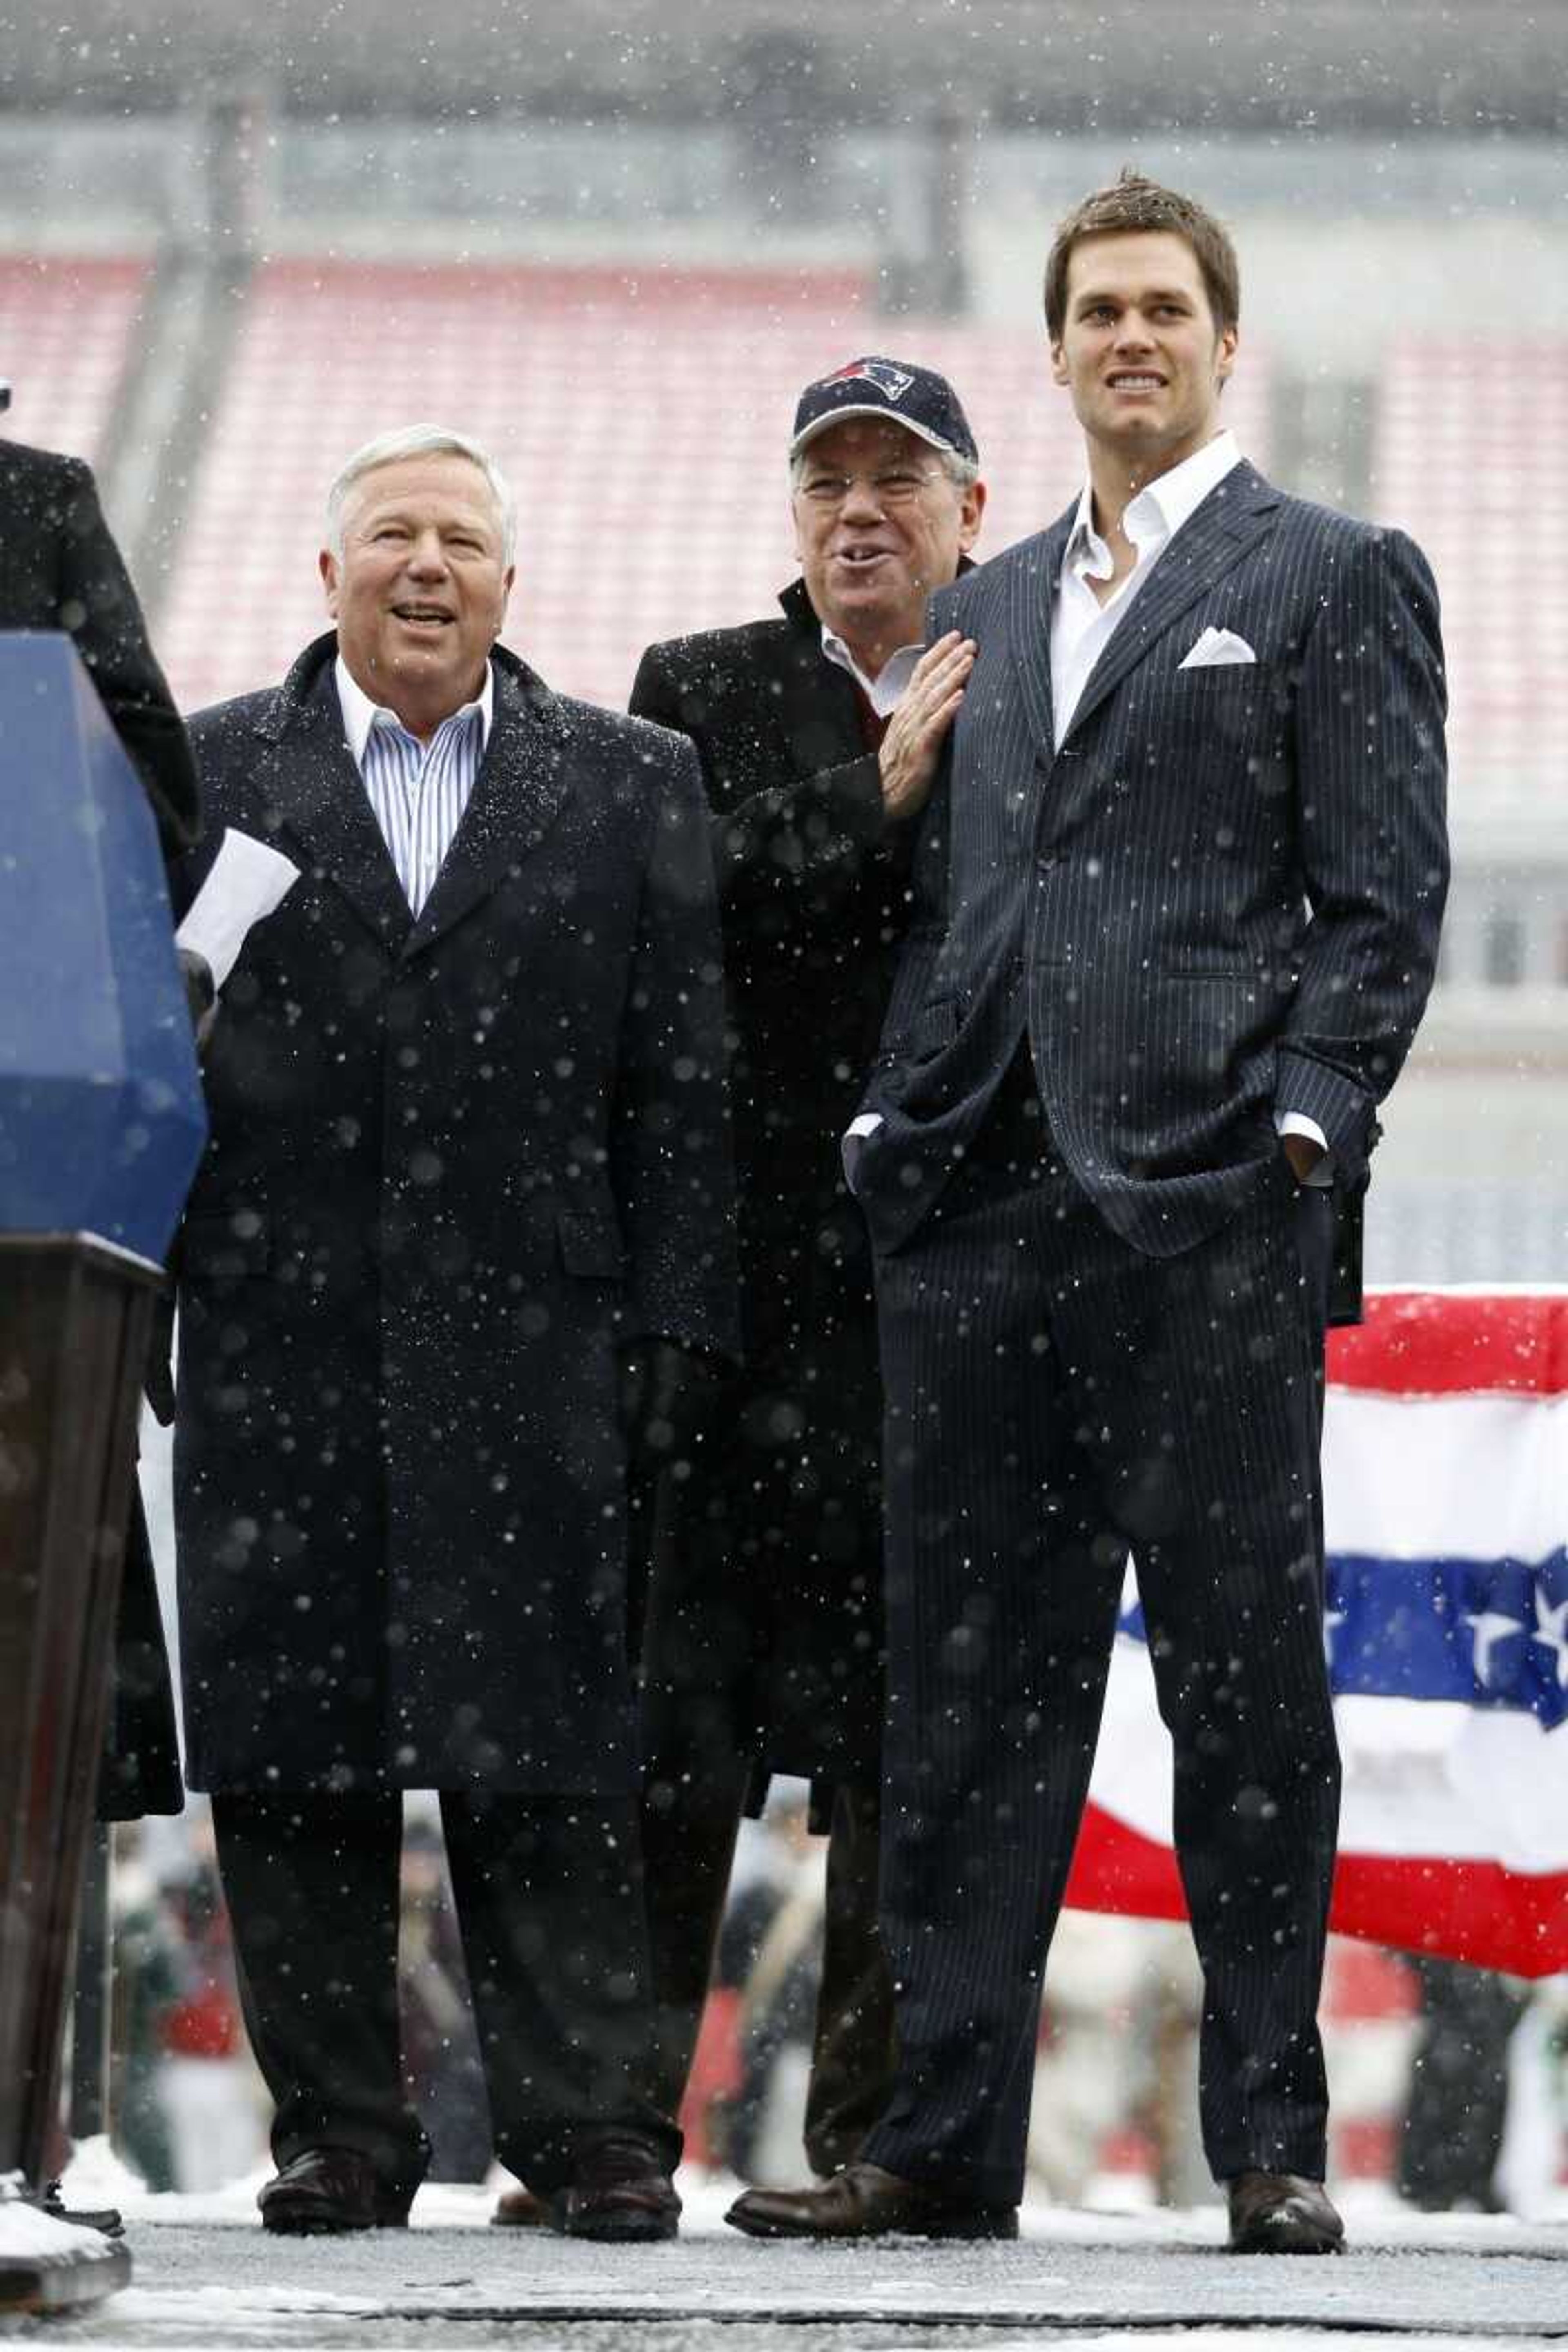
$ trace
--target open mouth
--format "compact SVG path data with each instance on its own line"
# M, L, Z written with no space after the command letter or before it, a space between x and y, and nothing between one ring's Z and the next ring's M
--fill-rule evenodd
M453 616L442 608L422 604L405 604L392 606L393 615L404 625L422 634L436 634L452 623Z
M890 551L884 548L860 544L857 544L835 550L835 560L847 570L857 572L868 572L878 565L889 560Z
M1153 394L1163 388L1165 380L1163 376L1148 372L1119 372L1107 379L1111 391L1135 396Z

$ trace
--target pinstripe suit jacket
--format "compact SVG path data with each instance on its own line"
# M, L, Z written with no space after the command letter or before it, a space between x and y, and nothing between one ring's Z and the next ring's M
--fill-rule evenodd
M976 663L916 857L916 911L864 1107L884 1121L860 1152L854 1180L879 1251L895 1248L914 1232L966 1150L1026 1028L1057 1148L1111 1227L1144 1253L1171 1255L1194 1244L1252 1199L1276 1161L1275 1110L1302 1111L1325 1131L1342 1185L1363 1183L1379 1103L1402 1066L1430 988L1446 886L1444 692L1436 590L1425 559L1410 541L1284 495L1242 463L1215 488L1172 542L1092 670L1060 749L1054 741L1049 644L1052 602L1075 509L933 599L932 632L957 626L978 643ZM1182 670L1184 656L1208 625L1245 636L1256 664Z

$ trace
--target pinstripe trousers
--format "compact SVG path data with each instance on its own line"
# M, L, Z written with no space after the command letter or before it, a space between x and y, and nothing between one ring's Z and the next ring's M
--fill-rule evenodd
M1205 1977L1199 2091L1205 2154L1218 2179L1253 2167L1324 2177L1327 2093L1316 2020L1338 1818L1339 1763L1323 1651L1319 1404L1329 1199L1300 1193L1281 1154L1256 1203L1205 1243L1173 1259L1145 1257L1113 1234L1052 1155L1023 1049L967 1161L910 1244L879 1265L879 1306L887 1405L889 1710L884 1769L883 1930L896 1982L900 2067L893 2099L863 2149L870 2161L979 2203L1016 2202L1020 2194L1044 1966L1086 1797L1128 1551L1133 1556L1162 1713L1174 1745L1174 1843Z

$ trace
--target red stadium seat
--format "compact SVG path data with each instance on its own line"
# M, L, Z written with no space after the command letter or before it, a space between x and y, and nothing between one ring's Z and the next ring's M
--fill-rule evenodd
M149 274L148 264L136 258L36 255L0 257L0 374L13 384L13 404L0 428L11 436L96 460L118 397Z
M1474 339L1411 341L1389 353L1382 375L1374 446L1376 511L1412 533L1431 558L1438 582L1451 695L1450 756L1463 806L1473 817L1503 807L1560 821L1563 807L1563 746L1568 740L1568 588L1552 557L1568 522L1568 339L1510 339L1506 348Z

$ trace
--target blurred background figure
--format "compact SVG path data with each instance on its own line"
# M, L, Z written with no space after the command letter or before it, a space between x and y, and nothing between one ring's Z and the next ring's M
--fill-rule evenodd
M163 1884L164 1907L174 1931L177 1996L164 2011L163 2040L166 2055L161 2087L173 2142L174 2186L185 2193L214 2189L254 2172L267 2150L265 2093L243 2031L230 1927L219 1880L210 1815L205 1806L191 1809L187 1867Z
M406 1822L402 1853L399 1970L402 2055L408 2095L419 2112L432 2150L426 2179L437 2181L481 2181L493 2158L489 2107L460 1938L448 1887L442 1842L437 1823L416 1815Z
M1408 2094L1398 2146L1397 2183L1401 2196L1427 2211L1500 2211L1506 2204L1497 2178L1507 2121L1510 2042L1528 2003L1528 1988L1517 1979L1451 1961L1417 1957L1409 1963L1419 1989L1421 2022L1411 2057Z
M128 1828L117 1842L111 1882L115 1963L112 2039L119 2063L112 2081L110 2108L114 2149L152 2191L170 2191L178 2186L172 2126L164 2095L163 2065L167 2025L184 1988L183 1951L163 1895L141 1852L139 1832Z
M1065 1911L1047 1969L1027 2151L1030 2183L1059 2204L1157 2202L1184 2207L1217 2201L1196 2130L1197 2034L1203 1986L1191 1935L1184 1924Z
M822 1971L826 1872L826 1850L810 1837L809 1803L801 1784L784 1781L770 1801L756 1841L757 1861L729 1912L720 1943L717 1978L740 1990L734 2021L736 2072L734 2090L725 2116L721 2147L725 2168L749 2183L777 2184L798 2176L805 2137L809 2084Z

